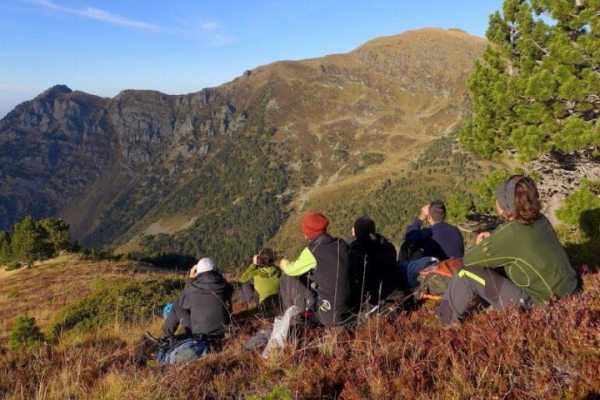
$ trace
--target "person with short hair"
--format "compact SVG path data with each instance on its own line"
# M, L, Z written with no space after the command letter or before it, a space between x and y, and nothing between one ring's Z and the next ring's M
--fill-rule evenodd
M436 200L422 207L418 216L406 230L404 236L404 240L400 247L398 259L399 288L405 291L410 291L419 286L418 278L419 272L433 264L452 258L462 258L464 254L464 242L463 237L458 228L445 222L446 214L445 204L441 200ZM421 228L425 220L431 225L427 228Z
M350 286L349 275L348 246L344 240L333 237L327 233L329 221L325 215L317 212L308 212L302 220L302 231L307 242L307 246L296 261L290 261L284 258L280 263L280 267L283 273L280 279L280 294L284 310L296 306L315 323L326 326L338 325L344 322L349 313L350 307Z
M464 254L464 238L458 228L445 222L446 216L446 206L442 201L436 200L422 207L418 217L407 228L404 234L404 239L407 244L411 242L418 242L421 247L421 253L417 256L408 255L409 260L425 256L434 257L441 261L451 258L462 258ZM428 221L430 228L421 228L424 221Z
M168 314L162 326L161 331L163 337L171 337L175 334L180 324L183 326L186 336L191 337L203 334L212 338L222 337L226 331L226 326L230 323L231 303L233 288L221 274L218 270L216 262L210 258L203 258L191 268L187 282L179 297Z
M455 273L436 312L438 319L447 324L463 320L465 312L473 299L478 296L499 310L503 310L511 303L526 310L531 304L540 304L554 297L564 297L572 294L578 289L578 278L548 219L542 214L536 185L530 177L516 175L505 180L496 188L496 209L505 222L492 232L483 232L478 235L475 246L465 253L463 264Z
M376 232L375 221L367 216L362 216L355 221L351 230L351 236L346 241L349 247L350 276L351 284L351 301L354 307L359 306L365 301L372 305L378 304L388 296L396 287L396 250L394 245L383 236Z

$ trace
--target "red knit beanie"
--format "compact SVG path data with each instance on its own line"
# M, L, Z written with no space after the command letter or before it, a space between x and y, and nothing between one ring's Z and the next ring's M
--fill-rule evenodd
M326 229L329 223L327 217L320 213L314 212L310 212L303 217L302 226L302 230L305 236L310 240L326 232Z

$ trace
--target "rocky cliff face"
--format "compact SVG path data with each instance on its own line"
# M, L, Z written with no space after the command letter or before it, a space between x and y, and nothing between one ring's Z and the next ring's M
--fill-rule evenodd
M56 86L16 108L0 122L0 229L6 230L27 214L35 217L60 216L71 224L74 235L85 245L104 245L128 240L159 221L169 221L171 233L184 228L200 217L216 213L232 204L243 204L244 200L267 192L274 199L286 198L278 207L283 210L310 188L323 182L338 184L361 173L368 174L369 165L385 163L403 165L430 141L451 131L464 115L465 82L475 60L483 51L484 41L460 31L429 29L371 41L351 53L295 62L280 62L257 68L226 84L187 95L173 96L153 91L125 91L110 100ZM208 194L214 197L223 196L227 201L218 205L207 198ZM275 232L281 221L275 221L271 230ZM257 186L261 177L269 181Z

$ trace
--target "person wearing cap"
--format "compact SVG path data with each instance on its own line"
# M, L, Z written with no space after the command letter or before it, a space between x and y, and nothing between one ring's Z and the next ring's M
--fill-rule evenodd
M231 302L233 287L228 283L217 269L217 263L212 258L203 258L191 268L187 282L179 297L168 314L161 330L163 337L172 337L181 323L186 335L190 337L203 334L210 338L221 338L226 331L226 325L230 323Z
M248 304L254 302L260 305L265 305L270 306L275 305L278 296L279 282L281 270L275 266L276 258L276 254L274 250L270 248L263 248L259 253L253 257L253 261L243 274L239 281L243 283L240 289L240 295L243 301Z
M497 309L503 310L510 304L526 309L532 304L541 304L555 297L559 298L573 294L578 289L578 278L548 219L541 212L538 193L535 183L531 178L519 175L507 178L496 189L496 209L505 222L492 232L483 232L478 235L475 246L466 251L463 261L463 265L454 275L436 311L437 318L447 324L462 320L471 300L478 296Z
M348 246L344 240L330 236L327 232L329 221L325 215L317 212L310 212L302 219L302 231L308 243L296 261L290 261L284 258L280 263L280 267L283 273L280 279L280 295L284 309L296 306L314 322L320 325L329 326L342 324L347 317L350 309L350 292Z
M366 215L357 219L353 224L350 237L345 240L349 246L349 254L351 289L351 302L354 307L359 306L365 301L372 305L376 305L387 297L396 287L396 248L388 239L376 232L375 221Z

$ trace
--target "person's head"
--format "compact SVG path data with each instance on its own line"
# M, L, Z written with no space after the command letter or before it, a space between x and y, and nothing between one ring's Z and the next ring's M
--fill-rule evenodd
M496 209L503 219L510 221L514 220L524 225L530 225L540 217L541 207L537 188L533 180L529 177L518 175L506 179L497 186L496 193Z
M263 248L259 253L256 258L258 266L267 267L271 266L275 266L276 254L274 250L270 248Z
M354 223L352 229L352 235L357 238L361 237L365 234L375 233L376 229L374 220L367 216L364 216L357 219Z
M429 207L428 218L430 224L432 225L436 223L445 221L446 215L446 206L441 200L437 200L430 203Z
M216 261L210 258L203 258L196 264L195 269L195 276L197 276L201 274L202 273L210 271L215 271L217 270L217 266Z
M302 221L302 230L306 239L311 240L324 233L325 233L329 223L327 217L320 213L316 212L310 212L306 214Z

